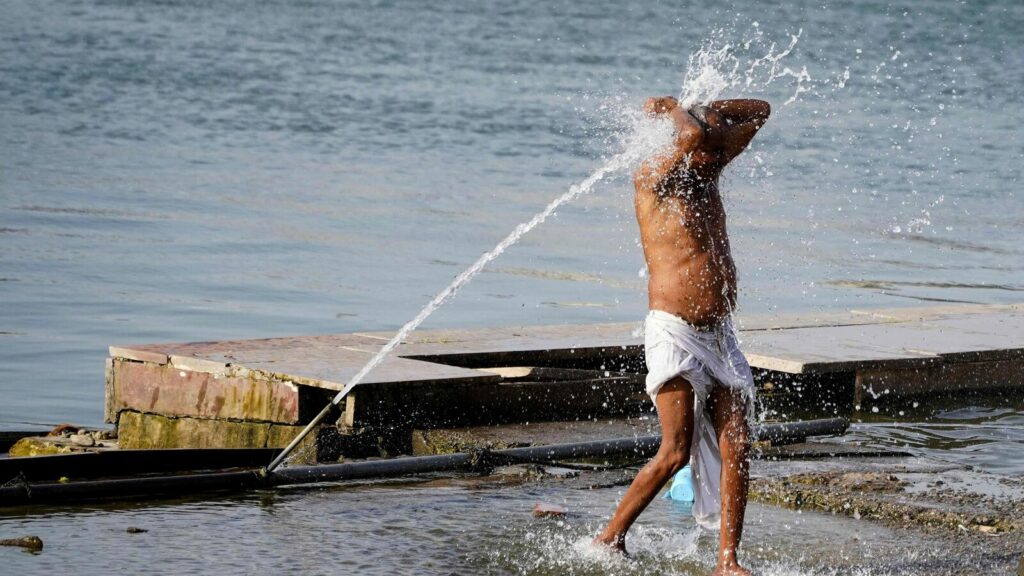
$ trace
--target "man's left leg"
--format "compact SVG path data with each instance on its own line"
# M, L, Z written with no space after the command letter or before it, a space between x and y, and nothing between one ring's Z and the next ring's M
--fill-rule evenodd
M750 573L738 564L737 548L741 538L748 490L749 468L750 434L746 412L747 402L742 393L716 384L710 395L710 404L722 459L721 484L721 523L719 556L714 575L745 575Z

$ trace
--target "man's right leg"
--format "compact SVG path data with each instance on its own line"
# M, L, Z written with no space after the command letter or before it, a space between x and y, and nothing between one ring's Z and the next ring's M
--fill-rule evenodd
M688 463L693 429L694 394L691 386L684 378L678 377L665 383L657 394L655 402L662 429L662 440L658 453L637 475L625 494L608 525L595 541L624 551L625 534L640 514L649 504L672 475Z
M715 386L710 395L714 424L722 459L721 482L721 522L719 556L714 574L735 576L750 575L749 571L739 565L737 557L737 549L741 538L748 490L749 470L750 433L747 421L747 402L742 393L732 391L722 386Z

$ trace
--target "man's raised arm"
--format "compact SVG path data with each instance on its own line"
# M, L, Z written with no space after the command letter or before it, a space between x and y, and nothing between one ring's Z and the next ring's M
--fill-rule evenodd
M753 99L731 99L710 102L709 107L719 112L730 125L740 124L750 122L764 124L771 112L770 104L766 101Z
M767 120L771 112L770 104L766 101L751 99L730 99L710 102L709 107L720 113L725 120L726 128L722 141L722 151L724 163L728 163L745 149L754 136Z

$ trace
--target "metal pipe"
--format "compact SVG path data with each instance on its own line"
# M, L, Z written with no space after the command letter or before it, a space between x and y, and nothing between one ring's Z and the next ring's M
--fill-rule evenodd
M608 457L632 453L640 457L653 455L661 444L658 436L639 437L473 452L304 466L290 466L268 474L263 470L257 470L60 483L28 483L0 488L0 507L36 503L145 496L167 496L209 491L237 491L286 485L370 479L449 471L469 471L499 464L519 462L535 462L539 463L578 458ZM849 422L841 418L761 425L755 432L756 439L777 441L802 439L808 436L843 433Z
M285 448L281 453L276 456L264 470L266 474L273 472L311 431L314 428L326 417L343 397L340 393L333 400L324 407L321 411Z
M344 463L286 467L267 476L274 485L351 480L458 470L470 470L477 466L480 454L463 452L449 455L412 457ZM499 463L528 462L545 462L569 459L620 455L630 453L642 457L653 455L660 448L661 436L643 436L639 437L494 450L483 454ZM808 436L842 434L850 423L845 418L834 418L798 422L761 424L754 433L756 440L767 440L777 443L787 441L803 441Z
M161 497L182 495L208 491L241 491L264 486L264 478L255 470L240 471L136 478L129 478L61 483L28 483L0 488L0 507L68 501L79 501L103 499L120 499L144 496L149 497Z
M756 431L756 439L760 441L769 441L776 444L803 442L808 436L842 435L849 426L849 419L835 418L799 421L761 424Z

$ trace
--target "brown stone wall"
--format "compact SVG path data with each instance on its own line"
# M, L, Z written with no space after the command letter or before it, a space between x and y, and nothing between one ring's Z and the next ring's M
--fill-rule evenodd
M293 383L274 379L259 372L228 369L220 373L190 370L170 364L161 364L114 358L109 366L106 389L106 418L113 423L121 411L130 410L175 417L184 416L209 419L231 419L258 422L293 424L301 422L299 407L299 388Z

